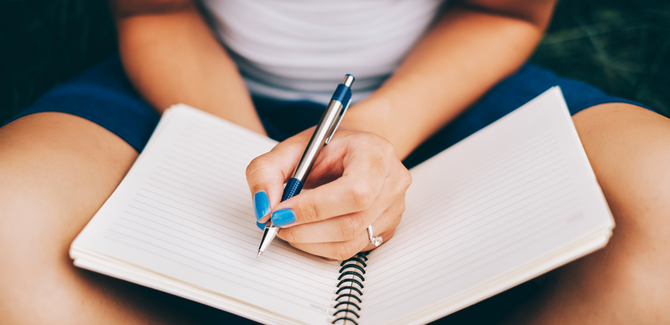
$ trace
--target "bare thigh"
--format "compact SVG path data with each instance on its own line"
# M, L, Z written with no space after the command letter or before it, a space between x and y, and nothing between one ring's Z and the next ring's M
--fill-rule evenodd
M41 113L21 118L0 129L0 266L0 319L9 324L43 324L76 323L95 324L106 323L123 324L177 321L176 317L156 304L147 294L148 290L116 280L74 268L68 256L69 244L118 185L138 154L127 143L103 128L82 118L60 113Z
M508 323L577 324L670 324L670 274L670 169L670 120L664 117L639 107L626 104L604 104L590 108L575 115L573 119L591 164L616 221L613 237L605 248L559 269L553 273L545 290L535 299L515 313Z

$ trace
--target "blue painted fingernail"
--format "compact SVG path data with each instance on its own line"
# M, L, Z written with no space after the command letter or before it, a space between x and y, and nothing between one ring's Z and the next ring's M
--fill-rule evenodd
M255 213L257 220L258 220L265 216L270 210L270 203L267 195L265 191L260 191L255 193L253 198L254 204Z
M294 212L290 209L284 209L276 211L272 214L272 215L271 219L273 224L274 225L278 227L289 225L296 222L296 217Z
M262 230L264 230L266 226L266 223L262 223L256 222L257 226Z

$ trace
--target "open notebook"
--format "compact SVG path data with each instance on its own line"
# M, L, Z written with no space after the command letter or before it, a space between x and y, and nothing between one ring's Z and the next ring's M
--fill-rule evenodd
M147 146L118 188L74 241L69 252L77 266L181 296L265 323L352 324L399 324L428 322L477 302L606 245L614 223L558 88L552 88L526 105L411 170L414 179L406 197L406 211L394 237L370 254L362 254L342 264L307 255L278 240L259 258L255 258L262 231L255 226L251 197L245 179L245 167L255 157L274 147L274 141L188 106L177 105L166 112Z

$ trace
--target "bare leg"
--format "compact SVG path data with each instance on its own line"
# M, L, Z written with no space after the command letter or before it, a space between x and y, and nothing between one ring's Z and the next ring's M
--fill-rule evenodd
M97 324L174 323L181 319L155 303L150 291L144 288L74 268L68 256L69 245L122 179L138 154L122 140L103 128L89 121L70 115L59 113L41 113L22 118L0 129L0 318L3 324Z
M573 119L585 149L617 223L612 239L604 249L570 264L552 273L543 292L528 304L515 312L509 320L509 324L533 323L550 324L670 324L670 238L670 120L647 110L627 104L604 104L590 108L575 115Z

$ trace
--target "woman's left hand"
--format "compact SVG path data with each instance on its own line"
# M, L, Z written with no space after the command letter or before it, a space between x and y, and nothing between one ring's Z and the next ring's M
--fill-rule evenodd
M247 181L253 195L257 218L260 223L267 222L271 217L273 224L281 228L277 235L293 246L306 252L327 258L341 260L349 258L359 252L375 248L370 242L366 228L372 224L375 236L381 236L385 242L392 237L405 207L404 195L411 182L411 175L397 157L391 144L383 138L372 133L340 129L329 144L325 146L317 159L301 194L280 203L284 184L291 176L313 132L313 127L280 143L271 151L253 160L247 168Z

